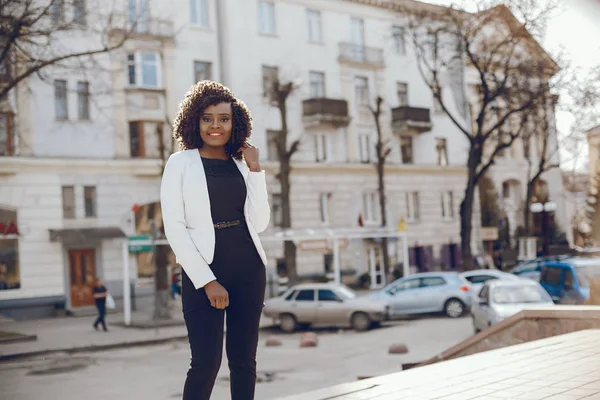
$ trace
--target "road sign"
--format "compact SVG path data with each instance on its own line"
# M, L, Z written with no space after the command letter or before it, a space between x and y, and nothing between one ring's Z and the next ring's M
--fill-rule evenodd
M128 236L129 244L129 253L139 253L152 251L152 245L146 243L142 244L136 244L136 242L142 241L146 242L151 240L151 237L148 235L139 235L135 236Z

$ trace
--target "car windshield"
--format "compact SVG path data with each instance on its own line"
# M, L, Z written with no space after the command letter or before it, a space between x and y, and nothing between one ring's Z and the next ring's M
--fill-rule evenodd
M348 300L356 298L356 294L352 290L345 286L339 286L336 291L343 299Z
M523 286L502 286L494 288L492 298L494 303L503 304L533 303L548 302L552 300L544 289L536 285L525 285Z
M600 281L600 264L595 265L589 265L576 267L575 269L578 280L581 287L589 288L593 281Z

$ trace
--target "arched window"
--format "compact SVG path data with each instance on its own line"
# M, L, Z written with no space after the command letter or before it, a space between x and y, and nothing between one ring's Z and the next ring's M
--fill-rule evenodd
M17 224L17 214L16 209L0 206L0 290L20 289L20 273L18 253L18 244L19 232Z

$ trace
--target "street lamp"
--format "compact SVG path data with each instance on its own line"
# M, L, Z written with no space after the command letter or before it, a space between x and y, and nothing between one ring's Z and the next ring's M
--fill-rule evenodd
M543 255L547 256L549 252L549 218L551 213L557 209L557 205L554 201L550 201L545 203L541 203L537 202L530 205L530 211L535 214L541 214L542 222L543 248Z

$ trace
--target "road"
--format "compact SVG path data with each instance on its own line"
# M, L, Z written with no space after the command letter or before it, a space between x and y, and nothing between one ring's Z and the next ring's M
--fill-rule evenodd
M393 322L373 331L359 333L348 330L315 330L319 335L319 346L315 348L299 348L300 332L287 336L274 329L262 330L258 354L258 371L261 382L257 383L256 399L271 399L356 380L360 377L379 375L401 370L402 364L422 361L473 335L471 318L450 319L442 317L434 317ZM62 400L131 399L159 400L180 399L183 383L189 362L189 349L186 341L148 347L138 347L102 352L80 353L73 355L60 354L0 364L0 398L15 400L58 399ZM218 400L229 399L227 363L224 358L212 398ZM410 351L402 355L388 355L387 350L392 343L405 343ZM264 342L269 336L278 336L282 341L281 347L265 347Z

